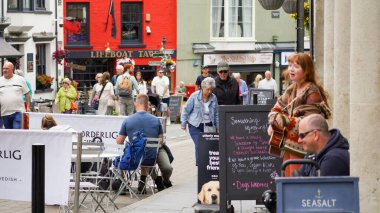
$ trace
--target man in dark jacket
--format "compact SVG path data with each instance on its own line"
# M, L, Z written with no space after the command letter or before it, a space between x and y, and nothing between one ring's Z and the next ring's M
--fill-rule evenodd
M305 159L311 159L317 161L320 167L320 176L349 176L350 174L349 144L346 138L336 129L328 130L328 125L325 119L320 114L312 114L301 120L299 126L299 142L303 144L304 150L308 153L305 157ZM311 165L302 165L300 171L300 176L317 176L316 168Z
M237 105L241 104L241 100L239 97L239 87L238 83L234 78L230 77L230 70L229 66L227 62L219 62L217 66L217 71L218 75L215 79L216 87L213 91L213 93L217 96L218 104L221 105Z

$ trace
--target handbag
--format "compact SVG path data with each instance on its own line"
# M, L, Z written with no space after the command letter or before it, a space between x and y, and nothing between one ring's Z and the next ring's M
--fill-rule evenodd
M77 111L78 110L78 106L74 103L76 102L71 102L70 104L72 112L73 111Z
M114 100L110 98L110 99L107 100L107 106L110 107L114 107L115 105L115 101Z
M97 110L98 110L99 106L99 101L102 94L106 85L104 85L101 90L99 96L97 100L93 100L92 104L94 109Z
M213 126L208 126L204 125L204 131L202 132L207 133L212 133L216 132L216 128Z

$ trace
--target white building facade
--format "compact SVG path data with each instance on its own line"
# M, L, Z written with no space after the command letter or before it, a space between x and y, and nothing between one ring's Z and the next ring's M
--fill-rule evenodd
M3 5L4 11L3 16L7 17L10 24L5 30L4 39L23 55L20 59L5 59L15 63L15 68L23 71L25 79L29 81L33 91L33 95L32 99L54 99L57 87L57 79L60 81L63 75L62 66L56 63L52 56L53 52L60 48L59 42L56 38L57 33L63 29L58 26L56 31L56 25L62 23L62 18L57 18L63 15L56 16L56 9L57 5L62 5L62 1L36 0L6 0ZM39 75L46 75L54 78L52 85L47 88L42 88L38 85L36 78ZM60 38L62 38L62 32L60 32ZM57 11L63 11L61 9Z

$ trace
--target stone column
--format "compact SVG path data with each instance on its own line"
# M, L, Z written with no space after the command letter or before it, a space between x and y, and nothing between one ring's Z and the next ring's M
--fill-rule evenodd
M335 0L334 15L334 65L333 94L329 94L333 96L333 123L332 127L340 129L343 135L347 137L349 136L349 89L350 77L349 79L350 61L350 24L351 26L350 17L350 9L351 5L350 4L351 0Z
M380 0L369 0L363 1L351 0L351 34L350 57L350 142L351 164L351 176L359 176L360 206L362 212L378 212L380 208L380 154L379 147L380 108L380 28L379 26L380 14L379 10L380 6Z
M322 84L325 82L323 82L324 74L324 22L324 0L317 0L319 1L314 1L315 6L314 15L314 48L315 62L315 66L316 72Z
M324 2L324 79L324 89L329 93L330 97L330 106L333 107L332 105L333 101L333 95L334 67L334 1L328 0Z

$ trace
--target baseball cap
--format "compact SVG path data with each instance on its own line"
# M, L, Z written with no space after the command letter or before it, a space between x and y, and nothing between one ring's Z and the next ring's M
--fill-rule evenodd
M221 71L222 70L229 70L229 66L227 62L222 62L224 61L220 62L219 62L217 66L217 72Z
M202 69L209 68L208 65L202 65L201 69L202 67Z

